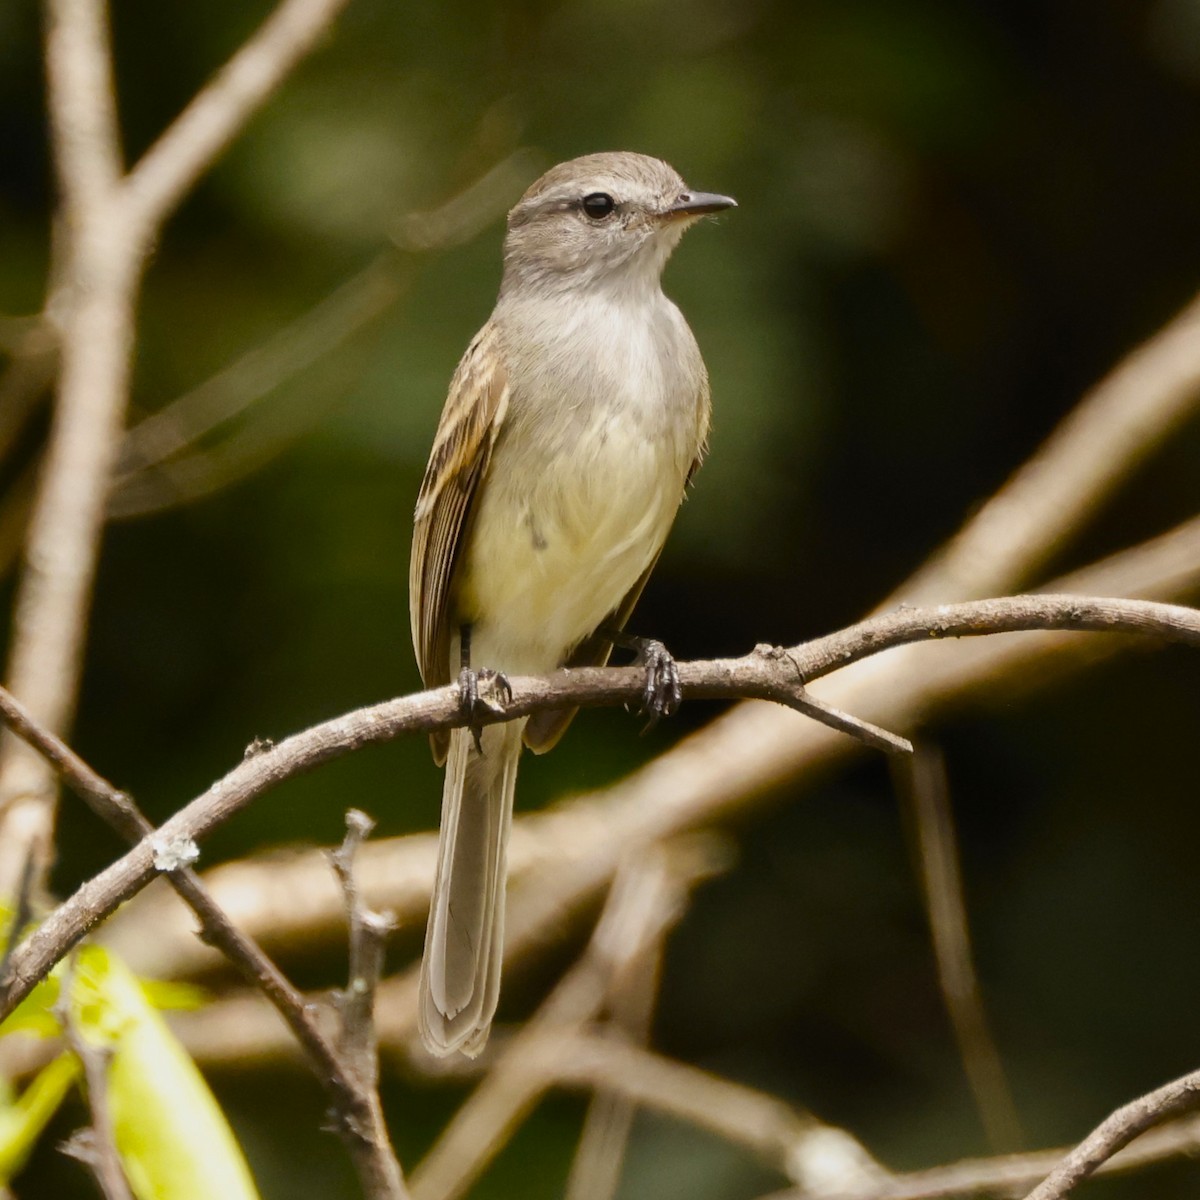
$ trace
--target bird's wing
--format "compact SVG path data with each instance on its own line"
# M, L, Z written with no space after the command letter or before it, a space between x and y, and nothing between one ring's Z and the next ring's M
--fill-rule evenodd
M452 679L450 658L452 591L475 500L507 409L509 392L501 348L494 327L487 324L475 338L460 362L452 380L417 501L410 564L410 612L413 643L421 676L427 688L444 685Z

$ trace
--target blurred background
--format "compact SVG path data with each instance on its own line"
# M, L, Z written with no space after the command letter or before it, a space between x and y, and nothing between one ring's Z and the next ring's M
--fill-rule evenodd
M1200 0L615 0L611 3L353 0L333 35L257 118L167 228L144 287L134 387L135 422L185 397L184 418L225 417L158 466L153 437L126 463L98 582L75 746L159 821L232 765L253 736L277 737L339 712L419 687L408 638L406 579L411 509L452 368L495 299L503 212L545 166L596 149L633 149L667 158L694 186L736 195L740 209L690 232L666 276L707 357L716 408L711 452L632 625L687 658L746 652L755 642L791 643L854 621L883 597L1028 455L1091 383L1189 300L1200 280ZM977 706L934 731L946 752L980 972L1029 1149L1076 1139L1119 1102L1200 1064L1200 884L1195 867L1197 666L1193 655L1141 654L1003 705ZM671 944L654 1042L665 1051L780 1095L850 1129L891 1167L915 1168L988 1151L939 995L907 827L884 765L868 758L816 787L781 795L738 828L738 867L702 890ZM11 350L43 302L52 204L36 6L21 0L0 7L0 337ZM285 844L336 842L346 805L367 809L386 835L435 826L441 779L420 739L357 754L275 792L211 839L205 862ZM112 14L127 155L134 159L271 8L261 0L180 5L120 0ZM307 1073L283 1068L214 1077L267 1197L356 1195L337 1140L315 1135L323 1100ZM779 1183L739 1151L663 1120L639 1119L621 1196L742 1200ZM528 810L617 778L714 714L695 703L646 738L623 712L588 712L553 756L524 762L517 804ZM1196 511L1200 428L1190 426L1116 497L1063 568L1143 539ZM552 1096L472 1194L487 1198L560 1196L584 1103ZM43 407L0 447L0 612L8 613L23 514L47 416ZM460 1086L390 1078L385 1095L402 1160L411 1165L454 1109ZM117 855L118 843L68 803L56 886L64 893ZM1194 1196L1200 1170L1184 1161L1125 1182L1088 1185L1095 1197ZM46 1145L20 1194L84 1196L82 1172ZM510 976L501 1018L527 1014L550 977L535 969ZM264 345L278 349L261 387L214 375ZM305 985L332 985L341 962L288 963ZM446 224L412 220L471 189Z

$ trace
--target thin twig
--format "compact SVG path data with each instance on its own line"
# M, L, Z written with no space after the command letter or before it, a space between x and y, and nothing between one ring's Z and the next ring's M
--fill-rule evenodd
M1021 1140L1019 1119L1000 1055L990 1029L973 960L970 931L944 759L938 749L927 743L918 745L913 757L893 761L893 772L913 812L923 896L929 920L940 988L952 1025L966 1075L993 1152L1016 1150Z
M346 834L340 847L328 855L344 895L349 937L349 969L347 986L338 1003L341 1026L340 1050L366 1085L375 1088L378 1079L377 1045L373 1021L375 991L382 973L386 936L396 927L392 914L373 912L363 902L355 875L355 862L360 846L374 828L374 821L363 812L351 808L346 815Z
M1200 611L1161 603L1076 596L1024 596L902 611L875 618L789 650L785 667L777 656L753 652L743 658L679 664L684 696L780 698L795 694L797 674L806 681L907 643L1026 630L1082 630L1151 634L1163 640L1200 646ZM197 841L281 781L350 751L407 733L453 727L465 720L454 685L349 713L293 736L250 757L166 822L156 836L171 841ZM157 873L155 849L146 840L88 882L49 915L12 956L7 977L0 981L0 1020L5 1016L66 951L121 903L146 885ZM638 667L569 670L546 677L513 678L506 719L549 707L634 703L644 680Z
M374 1023L374 1001L383 966L386 938L395 926L391 914L371 912L362 902L354 872L356 854L363 840L368 837L375 823L365 814L353 809L346 813L346 834L340 847L329 856L344 894L349 932L349 970L347 988L337 997L340 1056L353 1073L357 1083L356 1120L367 1124L359 1131L361 1139L374 1149L360 1173L370 1200L408 1196L399 1165L390 1145L378 1087L378 1049Z
M330 1093L337 1124L371 1200L403 1200L407 1193L381 1117L373 1108L374 1080L363 1081L323 1031L309 1003L255 942L231 922L190 865L199 853L193 839L156 830L128 795L109 783L52 733L40 727L11 695L0 687L0 714L6 724L44 757L89 807L127 840L150 846L158 867L199 920L203 940L219 948L246 981L269 999L305 1052L317 1076Z
M78 1059L83 1069L87 1098L92 1120L91 1127L78 1131L59 1147L66 1153L84 1163L93 1172L106 1200L134 1200L119 1158L108 1101L108 1071L112 1056L110 1047L90 1044L78 1027L72 1007L76 964L73 955L65 972L55 1013L67 1044Z

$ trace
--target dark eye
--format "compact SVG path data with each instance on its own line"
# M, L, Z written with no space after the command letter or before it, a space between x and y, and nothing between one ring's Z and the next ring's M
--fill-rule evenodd
M601 192L586 195L582 201L582 209L588 217L594 220L603 220L615 211L616 204L612 196Z

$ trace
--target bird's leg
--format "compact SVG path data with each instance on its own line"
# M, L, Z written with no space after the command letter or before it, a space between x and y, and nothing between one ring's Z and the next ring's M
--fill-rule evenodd
M615 646L635 652L635 664L645 668L645 681L642 697L642 711L649 718L643 733L652 728L661 717L673 714L681 703L682 695L676 662L663 643L655 639L642 637L608 626L601 630L602 635Z
M460 671L458 677L461 710L469 722L469 726L477 752L483 754L481 739L482 726L479 720L481 714L503 715L504 707L495 697L499 697L506 701L512 700L512 689L505 674L486 668L476 670L471 668L470 657L472 625L465 624L460 627ZM490 695L481 692L481 684L486 685Z

